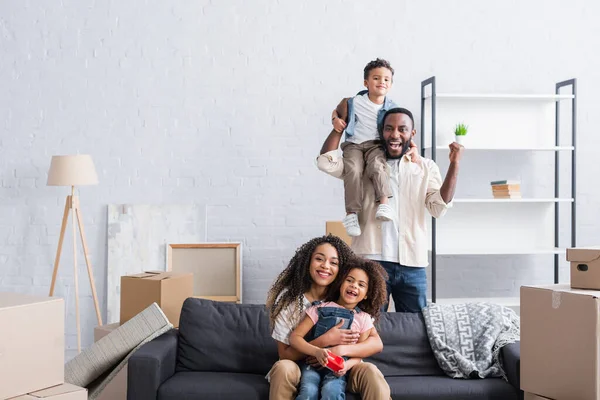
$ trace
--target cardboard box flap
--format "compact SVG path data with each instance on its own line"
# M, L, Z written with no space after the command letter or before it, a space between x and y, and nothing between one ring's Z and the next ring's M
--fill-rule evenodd
M125 278L142 279L146 280L159 281L177 277L177 278L189 275L192 275L192 273L184 273L168 271L147 271L142 273L131 275L125 276Z
M125 276L128 278L132 278L147 279L154 278L161 275L166 273L162 271L144 271L146 272Z
M578 248L567 248L566 255L567 261L587 263L591 262L600 258L600 246L592 246L594 247Z
M157 281L166 280L172 278L180 277L189 274L172 272L168 271L169 272L154 273L154 275L153 276L149 276L146 280L150 280Z
M19 293L5 292L0 292L0 309L5 308L9 308L21 306L28 306L34 304L45 303L53 301L62 301L62 299L57 297L37 296Z
M65 384L55 386L38 391L28 394L31 396L38 398L45 398L78 391L85 390L84 388L67 383L63 383Z
M559 284L557 285L525 285L521 287L523 287L536 289L541 290L546 290L554 292L554 297L558 301L560 298L560 293L566 293L580 295L589 296L595 298L600 298L600 291L596 290L572 289L569 284Z

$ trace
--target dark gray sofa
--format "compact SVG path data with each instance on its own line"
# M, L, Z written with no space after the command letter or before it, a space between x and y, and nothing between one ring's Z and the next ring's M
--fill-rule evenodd
M128 400L240 400L267 400L269 386L265 376L274 362L278 360L275 342L270 337L268 316L264 305L239 305L189 298L184 303L181 315L179 330L172 330L141 347L130 359L128 365ZM508 374L509 382L499 379L462 380L448 378L439 368L431 350L421 314L393 313L383 314L377 326L384 344L384 351L367 360L376 364L384 375L390 386L393 400L417 400L426 399L449 400L460 399L513 400L522 399L522 393L519 389L519 366L520 358L519 343L506 346L502 352L504 366ZM357 395L347 393L347 399L360 399Z

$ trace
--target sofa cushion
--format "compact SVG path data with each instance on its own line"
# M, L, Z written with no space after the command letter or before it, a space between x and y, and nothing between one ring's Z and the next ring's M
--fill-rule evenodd
M365 360L375 363L385 376L437 375L445 375L439 367L430 346L423 317L421 313L410 313L392 312L382 314L376 326L384 346L385 350Z
M519 400L517 390L504 380L498 378L476 379L470 379L466 380L460 379L453 379L446 376L408 376L404 377L385 377L390 387L393 400L428 400L432 399L441 400L463 400L468 399L491 400Z
M267 312L264 305L242 304L234 304L194 298L188 298L184 303L182 309L179 328L180 338L178 346L177 371L199 371L249 373L261 374L263 378L278 359L276 343L271 337Z
M196 372L178 372L169 379L163 384L159 388L157 400L191 400L202 399L209 400L213 399L226 400L263 400L269 398L269 384L263 375L238 373Z

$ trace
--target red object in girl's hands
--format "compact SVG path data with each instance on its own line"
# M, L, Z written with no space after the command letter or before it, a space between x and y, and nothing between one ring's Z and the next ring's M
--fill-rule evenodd
M328 355L329 354L327 363L326 367L333 371L334 372L338 372L344 368L344 359L340 356L334 354L328 351Z

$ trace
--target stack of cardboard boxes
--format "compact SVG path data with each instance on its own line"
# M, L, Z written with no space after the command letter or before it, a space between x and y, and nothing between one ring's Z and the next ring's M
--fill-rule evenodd
M567 249L567 259L571 264L571 284L540 286L523 286L520 293L521 309L521 389L526 392L525 400L543 399L558 400L600 400L600 247Z
M64 300L60 298L35 296L13 293L0 293L0 400L32 400L36 399L59 400L87 400L87 389L64 383L65 321ZM181 309L185 299L193 296L193 275L189 273L157 272L147 272L142 274L122 277L120 322L97 327L94 332L95 342L108 334L155 302L159 305L171 323L178 328ZM127 395L126 379L128 369L124 368L101 393L99 400L125 400Z
M87 389L64 383L64 300L52 297L42 297L13 293L0 293L0 399L27 400L39 399L58 400L87 400Z
M99 340L113 331L155 302L162 310L169 321L174 327L178 329L181 310L184 301L189 297L193 297L193 273L182 273L155 271L150 271L139 274L121 277L120 322L97 327L94 331L94 342ZM127 366L125 366L102 391L97 400L127 400Z

